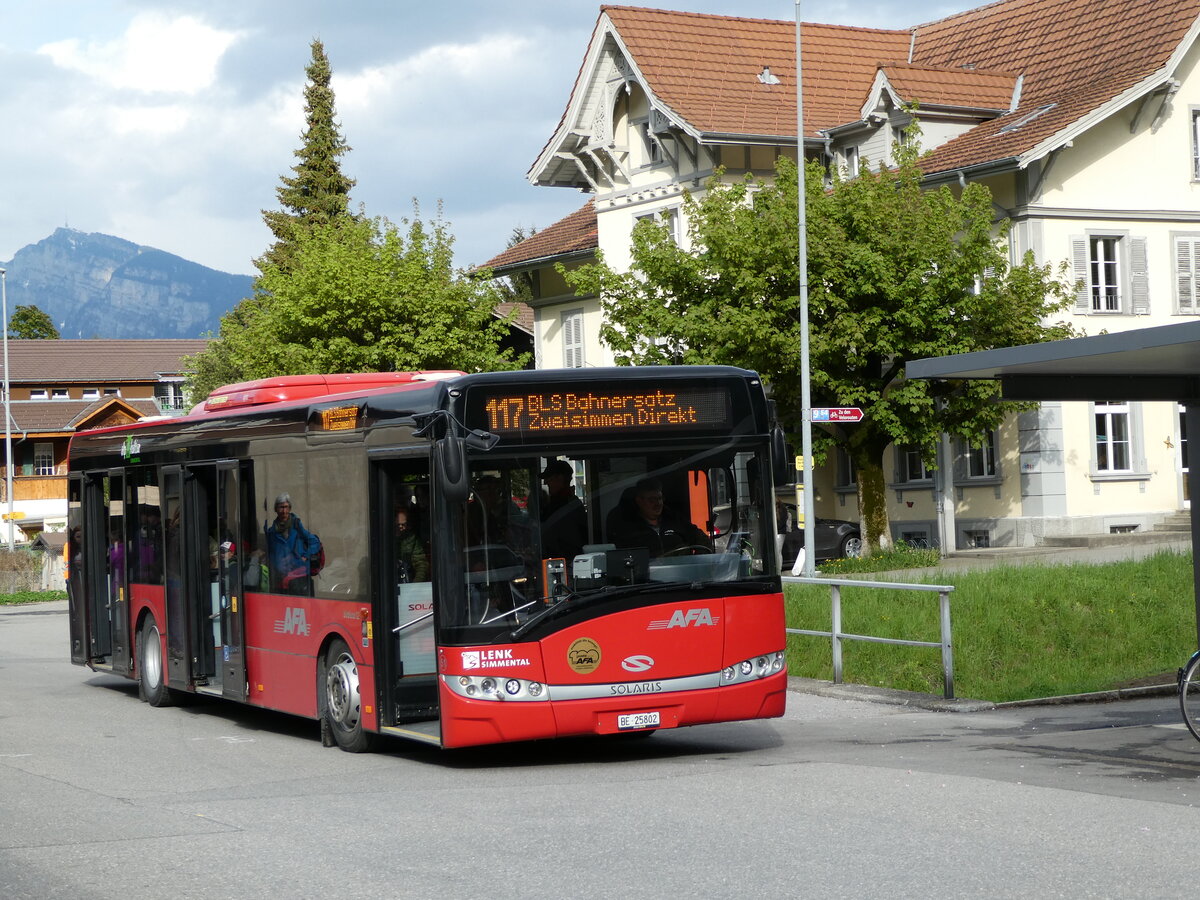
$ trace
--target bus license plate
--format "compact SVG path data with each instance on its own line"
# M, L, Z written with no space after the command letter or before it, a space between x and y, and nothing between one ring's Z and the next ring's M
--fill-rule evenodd
M617 716L617 727L622 730L655 727L660 726L660 714L657 710L653 712L645 712L633 714L625 714Z

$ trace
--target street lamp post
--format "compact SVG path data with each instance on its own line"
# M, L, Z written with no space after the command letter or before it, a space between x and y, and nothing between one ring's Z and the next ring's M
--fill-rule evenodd
M7 546L11 552L14 548L14 531L13 466L11 428L10 383L8 345L8 325L6 287L6 270L0 267L0 315L3 321L3 392L5 427L6 491L8 509L7 522Z
M815 572L815 541L814 484L812 457L810 366L808 304L807 235L802 77L801 32L801 0L795 1L796 86L798 170L798 257L799 281L802 431L804 544L805 549L802 575L812 577Z

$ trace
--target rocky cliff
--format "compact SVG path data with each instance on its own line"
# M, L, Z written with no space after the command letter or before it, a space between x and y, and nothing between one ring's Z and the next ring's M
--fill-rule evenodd
M50 316L63 338L196 338L218 329L220 317L251 293L251 277L223 273L158 250L106 235L59 228L50 237L20 249L11 261L0 263L7 271L7 299L10 315L17 305L36 305Z

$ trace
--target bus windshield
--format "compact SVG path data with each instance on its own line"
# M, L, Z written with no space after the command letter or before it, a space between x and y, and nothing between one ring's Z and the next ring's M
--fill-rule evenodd
M461 608L442 610L442 636L446 643L480 643L510 635L526 622L567 599L577 601L618 593L659 592L671 586L740 581L776 574L774 522L766 485L769 462L764 449L692 447L669 450L566 455L475 458L470 468L471 491L460 518L461 574L466 590L458 595Z

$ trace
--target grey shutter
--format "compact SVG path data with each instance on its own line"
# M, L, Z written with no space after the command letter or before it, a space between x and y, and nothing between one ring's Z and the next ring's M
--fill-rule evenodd
M1148 271L1146 245L1146 239L1142 237L1132 237L1130 242L1131 302L1131 314L1136 315L1148 315L1150 311L1150 298L1148 282Z
M1075 312L1085 314L1091 312L1091 304L1088 280L1088 240L1084 237L1071 237L1072 252L1071 256L1076 295Z
M1196 312L1195 251L1197 244L1196 239L1185 237L1176 237L1174 242L1175 258L1175 271L1177 286L1177 303L1178 311L1182 313Z

